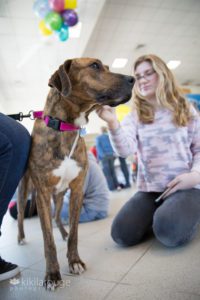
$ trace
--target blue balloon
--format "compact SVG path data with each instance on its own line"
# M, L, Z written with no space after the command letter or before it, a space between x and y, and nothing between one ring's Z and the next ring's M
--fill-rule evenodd
M45 18L45 17L51 10L49 6L48 0L36 0L33 5L33 10L37 17L42 18L42 19Z
M63 24L61 28L58 32L58 36L60 41L66 41L69 37L69 31L68 26L67 26Z

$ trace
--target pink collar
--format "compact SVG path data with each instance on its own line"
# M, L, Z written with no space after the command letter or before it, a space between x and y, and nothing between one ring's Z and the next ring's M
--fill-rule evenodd
M43 116L43 111L36 111L32 113L34 114L33 115L34 119L43 119L45 123L48 127L55 129L53 130L64 131L76 131L80 129L80 127L74 126L76 125L70 123L66 123L56 118L52 118L51 116Z

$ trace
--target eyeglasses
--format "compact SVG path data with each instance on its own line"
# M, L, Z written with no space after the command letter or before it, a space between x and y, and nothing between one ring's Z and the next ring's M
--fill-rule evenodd
M151 79L153 74L156 73L155 70L151 69L153 70L150 70L146 71L143 75L139 75L139 74L135 76L136 81L140 81L143 77L145 80L150 80Z

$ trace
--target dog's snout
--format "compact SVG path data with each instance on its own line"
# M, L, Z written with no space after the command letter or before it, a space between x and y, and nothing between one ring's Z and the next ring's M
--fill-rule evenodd
M129 84L133 86L135 82L135 80L133 76L126 76L126 78Z

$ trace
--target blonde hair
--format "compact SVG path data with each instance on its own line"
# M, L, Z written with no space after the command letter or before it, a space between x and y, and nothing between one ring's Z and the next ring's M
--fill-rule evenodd
M140 56L135 62L133 68L135 73L137 66L143 62L149 62L152 66L154 70L157 74L159 79L158 84L156 91L156 96L158 105L162 107L167 108L173 113L173 122L178 126L186 126L191 119L190 103L183 97L172 73L168 68L164 61L157 56L152 54ZM137 84L135 84L134 89L133 98L134 102L134 106L137 112L139 119L142 123L152 123L154 120L155 109L152 104L145 99L140 93L138 89Z

